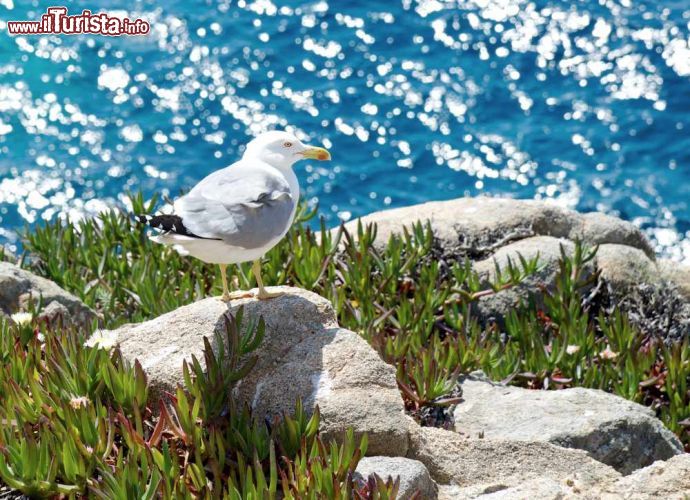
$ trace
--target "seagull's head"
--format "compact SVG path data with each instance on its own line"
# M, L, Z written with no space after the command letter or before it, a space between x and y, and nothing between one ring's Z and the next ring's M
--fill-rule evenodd
M248 159L258 159L276 167L290 167L296 162L303 159L309 159L323 161L331 159L330 153L324 148L307 145L303 144L299 139L289 132L281 131L272 131L261 134L248 143L243 158Z

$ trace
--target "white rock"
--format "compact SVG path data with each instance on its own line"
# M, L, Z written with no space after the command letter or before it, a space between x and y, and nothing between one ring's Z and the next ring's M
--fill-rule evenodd
M124 326L116 330L122 353L126 358L139 360L147 373L154 398L182 383L182 363L194 355L203 363L203 337L213 338L216 332L224 330L224 313L235 313L242 304L245 308L245 317L263 317L266 325L265 338L257 351L258 361L247 377L235 388L237 400L251 404L256 415L273 416L292 411L299 397L310 411L318 404L321 412L322 432L325 438L342 437L349 426L353 427L357 437L368 432L369 442L368 454L405 456L408 446L408 422L396 381L394 368L383 362L375 351L358 335L337 325L334 309L327 300L311 292L290 287L271 287L272 291L282 290L286 295L270 300L243 299L233 301L228 305L213 297L185 306L147 322Z
M397 500L406 500L412 497L414 493L419 493L421 499L432 500L437 497L437 488L424 464L418 461L401 457L385 457L378 456L362 458L355 471L364 479L374 473L384 480L390 478L395 479L399 477L400 483Z

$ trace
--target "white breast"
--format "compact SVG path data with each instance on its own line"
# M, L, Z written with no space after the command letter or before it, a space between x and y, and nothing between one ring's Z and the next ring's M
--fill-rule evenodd
M290 219L291 223L293 221L296 212L297 204L299 200L300 193L300 189L298 179L292 168L285 169L279 169L284 176L288 183L292 197L295 202L295 206L293 209Z

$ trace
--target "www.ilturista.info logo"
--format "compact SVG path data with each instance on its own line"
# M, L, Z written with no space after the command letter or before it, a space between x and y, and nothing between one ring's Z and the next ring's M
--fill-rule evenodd
M82 34L97 34L110 36L133 35L147 35L151 27L147 21L140 19L131 19L124 17L114 17L102 12L94 15L88 10L83 10L81 14L67 15L67 7L49 7L41 17L40 21L7 21L9 35L65 34L69 35Z

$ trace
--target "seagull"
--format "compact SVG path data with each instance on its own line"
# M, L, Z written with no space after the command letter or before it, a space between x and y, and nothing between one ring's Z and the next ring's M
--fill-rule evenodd
M236 163L208 175L183 196L174 201L172 214L158 215L137 215L139 222L161 231L149 237L154 242L171 246L181 255L194 257L205 262L219 265L223 288L222 300L226 302L236 298L253 296L252 292L229 292L226 271L228 265L252 261L252 270L258 285L257 299L269 299L283 294L267 292L261 277L261 258L282 239L293 222L299 197L299 183L292 167L298 160L307 159L323 161L332 159L330 153L324 148L305 145L293 134L283 131L271 131L259 135L248 143L244 155Z

